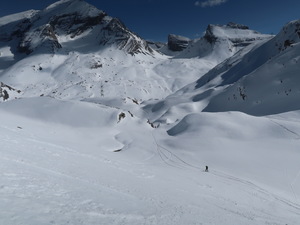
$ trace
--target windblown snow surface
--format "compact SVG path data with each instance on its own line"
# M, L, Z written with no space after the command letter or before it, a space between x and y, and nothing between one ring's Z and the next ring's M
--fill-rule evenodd
M41 44L29 55L16 53L16 40L9 40L10 32L21 18L28 19L35 15L44 15L43 19L53 16L52 12L60 12L57 7L69 4L71 0L64 0L50 6L42 11L31 11L1 18L0 27L4 24L3 37L0 42L0 67L1 93L7 91L10 99L0 103L0 225L89 225L93 224L116 225L300 225L300 112L298 79L299 43L298 22L294 22L272 40L266 38L244 48L232 57L221 63L229 55L227 40L221 40L213 50L202 40L182 53L185 57L172 57L158 53L130 55L115 46L99 46L97 36L101 31L98 25L73 38L65 34L56 34L61 47L54 52L48 53ZM87 10L80 7L81 1L74 1L76 13ZM87 4L83 4L92 16L99 12ZM208 49L203 58L199 54L199 49ZM69 7L67 12L72 14L74 9ZM209 166L209 171L205 172L205 166ZM219 35L223 30L217 27ZM285 43L286 37L290 42Z

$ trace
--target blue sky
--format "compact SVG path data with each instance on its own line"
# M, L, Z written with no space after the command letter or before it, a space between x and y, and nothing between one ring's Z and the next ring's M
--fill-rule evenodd
M162 41L167 41L167 35L171 33L185 36L191 38L201 37L208 24L225 24L229 22L234 22L244 24L248 26L252 29L264 33L272 33L277 34L284 24L292 20L300 19L300 0L85 0L89 3L106 12L111 16L120 18L124 22L127 27L147 40ZM42 9L52 3L56 2L56 0L9 0L0 2L0 16L6 15L31 9Z

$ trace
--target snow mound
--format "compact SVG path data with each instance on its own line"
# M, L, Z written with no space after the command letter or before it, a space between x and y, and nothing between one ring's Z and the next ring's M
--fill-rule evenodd
M227 112L229 113L217 114L213 113L189 114L184 117L180 122L166 132L171 136L186 135L191 135L199 133L204 133L208 136L223 138L243 140L274 138L286 138L291 136L283 130L277 131L277 125L271 122L264 118L254 118L251 116L238 112ZM239 124L251 120L252 122L246 126L248 127L241 127ZM269 122L266 125L265 121Z
M0 109L5 111L27 117L36 119L42 121L46 121L49 123L53 123L66 125L74 127L101 127L112 126L117 123L118 119L118 110L108 107L82 102L62 101L47 97L39 97L35 98L27 98L14 100L10 101L0 104Z

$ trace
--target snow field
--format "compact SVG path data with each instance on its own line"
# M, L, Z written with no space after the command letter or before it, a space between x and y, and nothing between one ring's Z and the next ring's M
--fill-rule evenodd
M300 208L298 200L300 182L297 173L300 169L297 161L299 157L297 137L281 126L286 126L296 133L299 128L294 122L292 127L284 114L279 118L258 118L239 113L203 113L190 115L175 126L167 125L154 129L146 122L145 118L131 117L126 111L126 117L118 123L118 109L82 102L73 103L49 98L33 98L16 100L1 104L0 114L3 119L0 126L1 148L0 166L2 173L0 180L1 211L0 222L6 224L168 224L230 224L234 223L243 224L297 224ZM174 130L173 136L169 136L166 132L168 126ZM209 165L210 173L203 172L205 165ZM289 182L293 185L294 193L287 187ZM289 165L284 165L285 158L289 158ZM293 113L294 120L298 119L298 114ZM265 135L258 134L257 130L262 131ZM249 124L245 128L245 120ZM280 126L271 121L279 122ZM285 146L285 152L280 148ZM232 132L227 133L224 129Z

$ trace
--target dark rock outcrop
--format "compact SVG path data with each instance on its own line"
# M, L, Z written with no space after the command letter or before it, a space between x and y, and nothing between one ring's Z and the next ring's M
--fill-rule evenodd
M244 25L231 22L230 22L225 26L232 28L246 30L250 29L249 28L248 26Z
M214 25L210 25L212 24L208 25L208 26L205 33L204 38L206 40L211 44L216 43L214 42L218 39L217 38L214 34L213 29Z
M147 41L147 43L152 49L157 50L158 50L166 46L166 43L159 42Z
M0 82L0 99L2 98L3 101L5 101L9 99L10 97L9 92L12 92L19 93L22 91L18 90L17 90L8 85L7 85L2 82Z
M61 45L58 40L54 30L52 26L50 24L46 24L37 28L37 29L32 32L28 34L24 34L18 46L18 50L23 53L29 54L34 51L37 47L41 47L42 46L44 47L52 53L57 49L61 48Z
M171 34L168 37L168 48L173 51L181 51L185 49L186 49L189 44L191 40L188 38L182 36Z
M100 44L103 45L110 45L117 44L119 49L123 49L124 50L128 53L132 55L143 53L141 54L151 54L154 52L152 48L148 45L148 43L137 35L132 32L126 27L122 21L116 18L113 18L107 17L104 23L104 26L101 33L100 40Z
M94 17L81 15L77 12L70 14L65 14L51 18L50 24L55 28L55 30L69 34L73 38L81 34L85 31L91 28L96 25L100 24L105 16L107 16L108 15L104 12L100 11L98 15Z
M227 39L232 43L234 47L244 47L248 45L261 38L258 32L252 31L250 31L248 26L231 22L226 25L214 25L210 24L207 28L204 37L210 44L214 44L217 41L221 39ZM256 33L258 37L248 37L246 32L249 30L249 32ZM220 32L222 33L226 36L220 36L220 35L217 30L221 30L222 28L224 32ZM236 34L231 36L230 32L228 32L228 36L225 35L226 32L231 30L231 32ZM236 31L232 32L234 29Z

